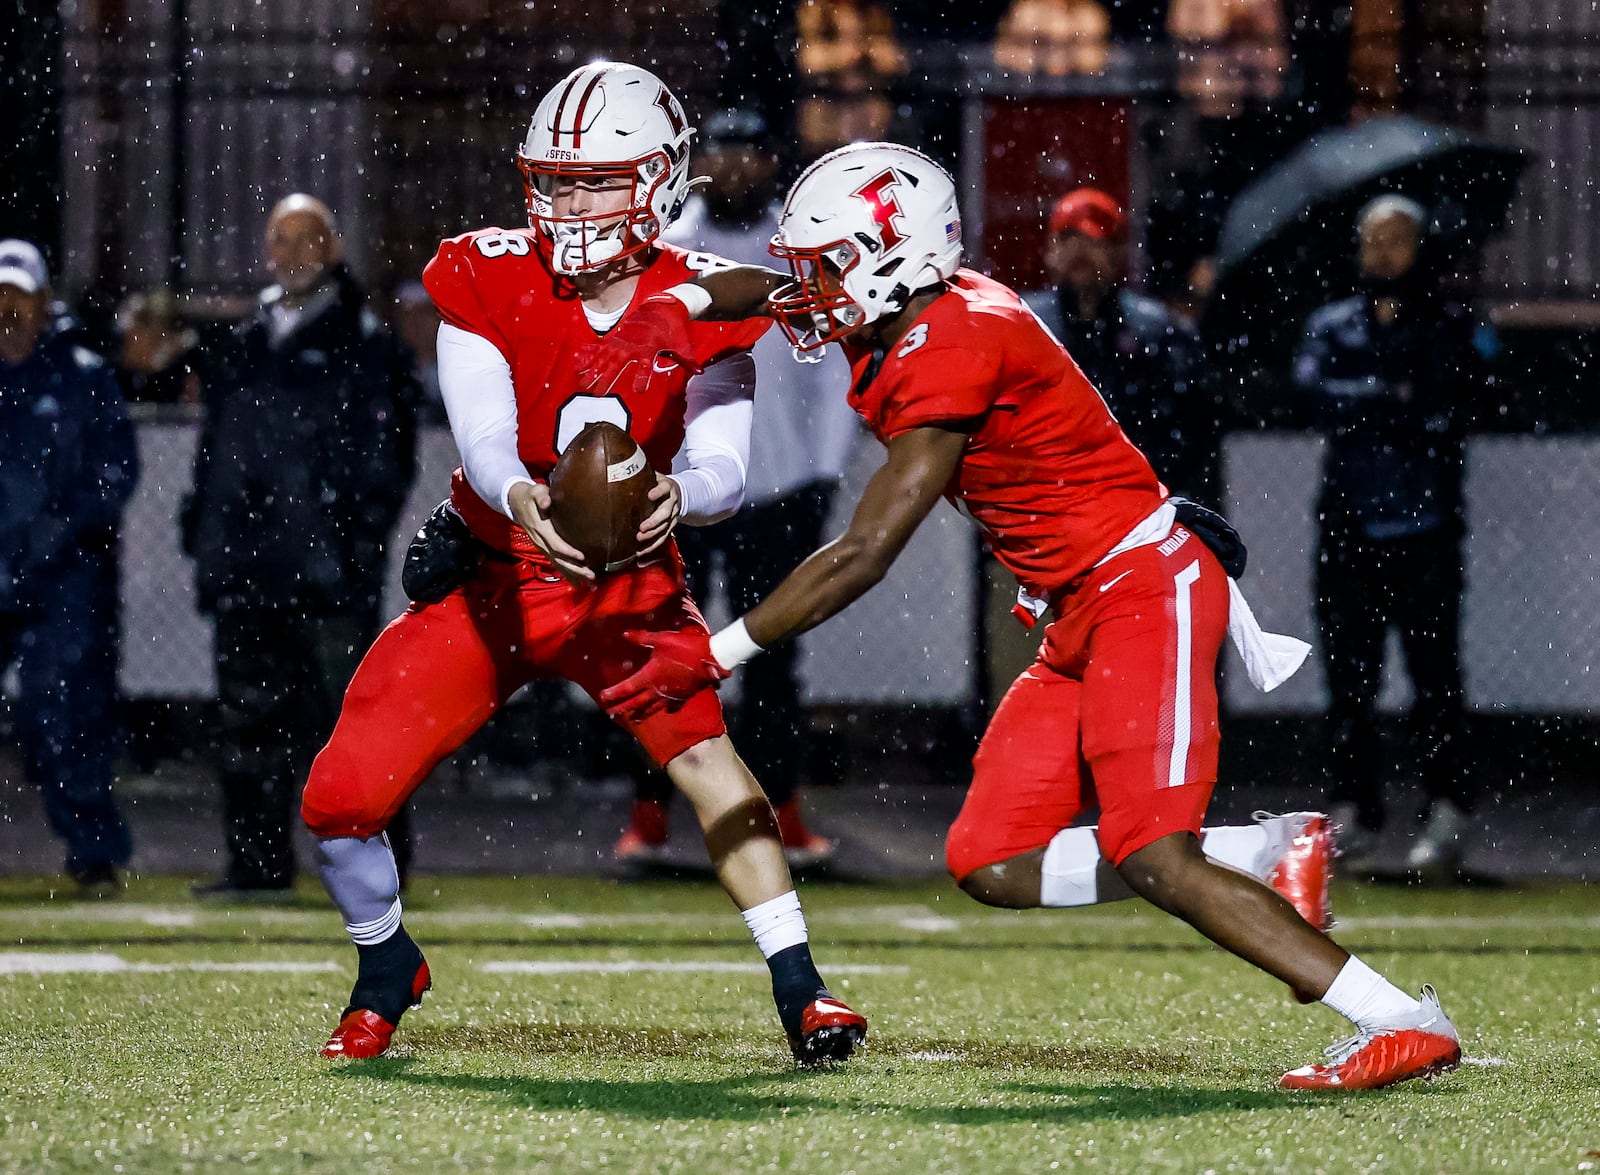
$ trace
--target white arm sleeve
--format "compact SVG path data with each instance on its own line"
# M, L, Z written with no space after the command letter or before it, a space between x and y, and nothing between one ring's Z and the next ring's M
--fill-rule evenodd
M442 322L437 335L437 367L441 394L468 483L485 502L509 517L508 493L517 482L533 483L517 449L517 410L511 370L505 357L493 343L481 336Z
M732 515L742 503L749 460L756 364L749 352L740 352L716 363L688 381L685 438L673 475L682 490L682 522L692 525L707 525Z

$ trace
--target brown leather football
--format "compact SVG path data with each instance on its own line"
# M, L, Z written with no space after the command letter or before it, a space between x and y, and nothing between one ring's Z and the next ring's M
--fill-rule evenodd
M641 521L653 510L647 495L657 480L642 448L626 432L607 421L588 424L563 451L550 474L551 520L560 537L584 553L589 566L597 572L615 570L630 563L637 553L636 535Z

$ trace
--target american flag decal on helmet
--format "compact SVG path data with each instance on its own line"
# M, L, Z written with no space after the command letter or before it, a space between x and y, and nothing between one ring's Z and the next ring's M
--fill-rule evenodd
M948 222L945 227L946 237L946 243L951 244L955 243L959 240L961 233L961 225L959 219Z

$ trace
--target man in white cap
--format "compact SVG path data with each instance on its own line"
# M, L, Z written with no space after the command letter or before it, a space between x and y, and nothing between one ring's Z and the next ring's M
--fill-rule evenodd
M0 672L14 663L21 693L15 717L27 776L40 786L51 827L67 844L66 870L84 889L112 889L131 852L131 839L110 790L116 745L116 539L121 513L138 475L134 439L116 379L101 357L48 330L48 273L39 249L24 240L0 240Z

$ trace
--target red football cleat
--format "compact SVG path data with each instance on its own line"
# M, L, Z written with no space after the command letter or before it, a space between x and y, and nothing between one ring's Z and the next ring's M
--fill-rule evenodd
M864 1041L867 1033L867 1020L828 994L823 994L814 999L802 1012L799 1033L788 1038L796 1063L809 1066L846 1060Z
M370 1010L353 1008L346 1011L332 1035L321 1051L321 1055L328 1058L369 1059L383 1054L388 1048L397 1026ZM422 961L412 983L412 1008L420 1005L423 994L431 989L431 974L426 961Z
M668 842L670 829L668 810L665 803L655 800L636 800L633 806L629 825L612 847L613 858L620 863L649 863L659 859Z
M1275 859L1269 867L1265 880L1295 908L1307 922L1323 931L1331 929L1333 922L1330 889L1334 851L1333 825L1325 814L1314 812L1296 812L1277 817L1258 812L1256 818L1264 823L1280 823L1284 839Z
M1423 986L1420 1010L1402 1023L1366 1030L1326 1050L1330 1062L1306 1066L1282 1075L1278 1083L1281 1088L1297 1090L1376 1089L1414 1078L1431 1078L1458 1068L1462 1057L1458 1032L1440 1008L1435 990L1429 985Z
M805 868L830 859L838 846L835 841L811 832L804 822L797 799L791 798L774 808L777 820L782 847L786 860L791 868Z

